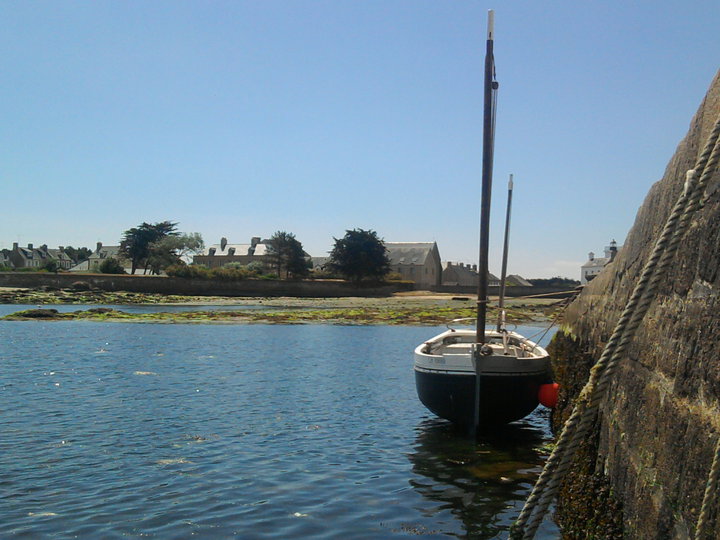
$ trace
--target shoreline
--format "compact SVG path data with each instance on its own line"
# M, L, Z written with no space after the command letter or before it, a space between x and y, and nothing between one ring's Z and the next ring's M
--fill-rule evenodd
M38 306L38 309L15 312L0 319L17 321L40 320L48 321L77 320L109 322L140 322L194 324L245 324L254 323L277 324L377 324L400 325L436 325L445 324L454 319L475 317L476 297L472 295L458 295L435 293L400 293L387 297L302 298L290 297L190 297L175 295L151 295L136 293L110 293L98 291L44 291L0 288L0 304L12 305L17 304ZM562 300L510 298L505 300L508 324L523 323L545 323L550 321L562 306ZM52 305L155 305L159 311L151 313L130 313L117 309L103 308L63 313L53 309ZM175 312L162 312L162 306L213 306L221 309ZM256 306L259 309L224 311L221 307ZM492 305L488 311L488 322L497 319L497 308Z

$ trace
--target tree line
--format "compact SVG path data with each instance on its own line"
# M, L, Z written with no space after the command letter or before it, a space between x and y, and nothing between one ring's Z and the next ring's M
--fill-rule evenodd
M165 221L152 224L145 222L124 232L120 245L120 254L131 262L131 275L141 269L143 273L158 274L163 271L170 275L185 277L202 277L226 279L262 276L262 264L251 263L243 268L231 264L221 272L204 271L196 265L187 265L183 259L202 252L205 246L200 233L179 233L175 222ZM390 271L390 262L384 242L374 230L353 229L347 230L343 238L333 238L334 244L325 272L338 275L357 284L363 280L382 280ZM309 255L304 250L302 244L293 233L278 230L267 240L266 265L278 279L302 279L309 275L312 265ZM120 262L108 260L104 261L108 268L100 270L109 273L125 273Z

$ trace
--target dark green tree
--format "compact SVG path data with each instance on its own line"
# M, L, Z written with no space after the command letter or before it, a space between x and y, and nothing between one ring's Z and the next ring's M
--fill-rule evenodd
M147 265L150 269L152 274L158 274L163 270L171 266L181 264L186 264L183 258L201 252L204 246L204 241L199 233L168 235L150 244L148 251L147 261Z
M120 245L120 253L131 260L131 274L135 273L136 269L143 265L146 273L147 270L151 244L155 243L167 236L178 236L177 223L167 221L151 224L144 222L137 227L132 228L124 232Z
M351 281L356 284L365 279L382 279L390 270L390 263L383 240L372 230L354 229L347 230L345 236L340 239L334 238L335 243L330 255L330 266Z
M285 279L302 277L307 275L309 271L306 256L301 243L295 238L294 234L283 231L277 231L270 239L267 243L267 253L270 265L277 270L278 276L282 278L284 271Z
M91 249L84 247L75 248L71 246L64 247L64 251L75 263L82 261L87 260L93 252Z
M115 258L109 257L101 262L98 268L99 272L105 274L124 274L126 273L121 263Z
M60 268L58 261L56 259L50 258L52 259L49 259L43 264L42 269L48 272L58 273L58 272Z

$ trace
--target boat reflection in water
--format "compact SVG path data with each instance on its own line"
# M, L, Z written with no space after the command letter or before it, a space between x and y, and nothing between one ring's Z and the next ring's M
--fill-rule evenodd
M521 421L499 427L491 433L482 434L476 441L463 436L450 422L436 419L425 419L416 429L415 451L408 456L415 476L409 480L414 490L426 499L437 503L434 512L434 521L438 522L438 514L448 513L447 524L462 523L465 530L455 530L453 536L476 538L507 538L510 526L517 517L541 470L549 451L545 447L552 439L548 427L550 410L540 408ZM547 517L536 538L559 538L559 530ZM442 536L446 537L449 531L445 530Z

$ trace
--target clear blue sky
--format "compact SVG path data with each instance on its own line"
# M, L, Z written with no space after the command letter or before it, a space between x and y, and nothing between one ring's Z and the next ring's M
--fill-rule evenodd
M123 231L144 221L176 220L182 232L200 232L208 245L225 236L233 243L283 230L293 232L311 255L324 256L347 228L372 228L388 241L437 241L443 260L477 262L481 158L482 72L487 8L496 9L496 59L499 90L490 270L499 272L507 176L516 175L509 272L531 277L567 276L577 278L588 251L599 252L613 238L622 243L651 184L659 179L720 65L720 3L713 1L576 2L419 0L105 1L4 1L0 1L0 199L0 247L10 247L12 242L93 247L97 241L117 245Z

